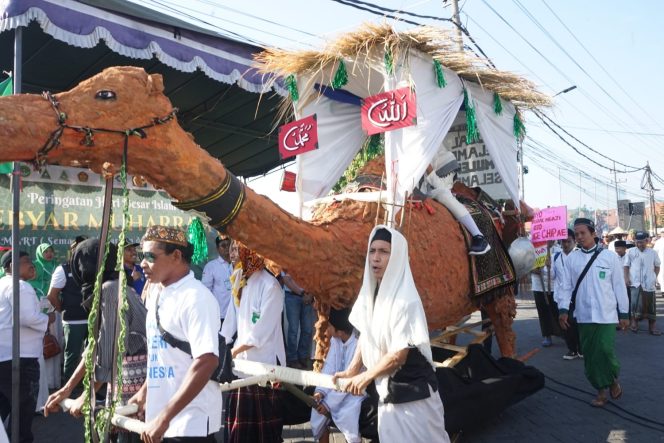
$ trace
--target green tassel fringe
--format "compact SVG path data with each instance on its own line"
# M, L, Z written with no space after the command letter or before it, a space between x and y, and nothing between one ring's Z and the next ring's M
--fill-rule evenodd
M464 87L464 104L466 115L467 132L466 137L466 143L469 144L479 141L480 137L477 127L476 117L475 110L474 106L471 106L466 89Z
M384 54L384 59L385 67L387 74L394 74L394 61L392 52L388 49L387 48Z
M494 111L496 115L501 115L503 110L502 103L501 99L498 93L494 92L494 97L493 95L494 103Z
M206 237L204 228L199 218L195 217L189 224L187 234L189 243L193 244L194 250L192 258L192 262L199 265L206 263L208 256L208 250Z
M525 137L526 133L526 129L520 117L520 115L518 111L514 114L513 127L514 135L517 140L521 140Z
M436 59L433 60L434 65L434 69L436 77L437 84L439 88L444 88L447 84L446 80L445 80L443 67L441 63Z
M295 102L299 100L299 96L296 79L294 75L292 74L288 76L287 76L285 82L286 80L286 85L290 95L292 101Z
M340 89L348 83L348 74L346 69L344 60L339 58L339 65L336 72L331 85L333 89Z

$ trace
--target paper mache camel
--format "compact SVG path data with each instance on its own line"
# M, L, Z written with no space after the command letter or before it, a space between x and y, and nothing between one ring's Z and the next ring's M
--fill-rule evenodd
M184 209L196 208L209 216L211 226L224 227L226 233L283 267L324 306L342 307L351 305L356 297L362 280L368 237L377 218L378 203L344 200L318 209L312 221L306 222L291 215L264 196L257 194L230 174L219 161L199 146L178 124L172 104L163 93L162 77L157 74L148 75L141 67L112 67L69 90L52 96L24 94L0 98L0 162L21 161L87 167L98 173L114 173L120 169L126 130L141 128L128 134L128 173L143 177L155 187L163 189ZM412 272L425 309L429 328L438 329L452 325L479 308L469 298L469 263L465 240L454 217L439 203L431 201L436 210L434 214L423 211L411 211L402 231L408 240ZM514 297L510 295L496 298L485 306L493 324L501 353L505 356L515 355L515 335L511 329L516 307ZM89 128L113 129L117 132L95 131Z

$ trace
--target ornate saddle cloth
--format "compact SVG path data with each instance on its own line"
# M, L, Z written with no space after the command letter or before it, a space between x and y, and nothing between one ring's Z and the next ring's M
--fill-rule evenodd
M506 287L515 282L516 274L509 255L496 230L490 211L479 203L457 195L458 200L464 204L491 246L491 250L483 255L469 255L471 278L471 299L482 304L491 300L484 300L486 294L496 289ZM472 237L465 229L461 228L468 247Z

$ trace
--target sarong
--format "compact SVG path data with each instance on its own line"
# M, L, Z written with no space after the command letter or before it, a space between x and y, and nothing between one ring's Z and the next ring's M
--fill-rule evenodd
M599 390L610 387L618 376L620 367L615 351L615 346L616 324L579 323L578 322L579 334L584 357L585 375L595 389Z
M283 423L280 411L279 391L254 385L230 392L225 426L228 431L227 443L244 443L248 442L263 443L281 442Z

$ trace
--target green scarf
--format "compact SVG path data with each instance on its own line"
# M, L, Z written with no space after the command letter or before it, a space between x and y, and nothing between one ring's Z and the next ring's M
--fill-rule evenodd
M55 258L49 261L45 259L43 253L49 248L53 247L47 243L42 243L37 247L34 262L36 273L36 278L28 282L34 287L34 288L40 300L48 295L48 292L52 275L57 265Z

